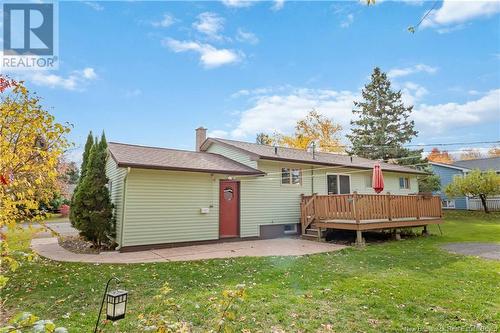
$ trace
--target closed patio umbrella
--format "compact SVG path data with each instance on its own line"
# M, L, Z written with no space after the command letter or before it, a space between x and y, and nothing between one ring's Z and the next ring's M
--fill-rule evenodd
M384 180L380 165L378 162L376 165L375 163L373 170L372 183L372 187L376 193L379 193L383 191L384 187Z

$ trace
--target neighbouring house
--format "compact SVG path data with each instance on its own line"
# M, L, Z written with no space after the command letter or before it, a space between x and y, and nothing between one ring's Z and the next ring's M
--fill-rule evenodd
M478 159L457 161L452 164L447 164L434 162L430 162L433 172L440 177L441 190L434 193L441 197L442 203L442 209L481 210L483 210L482 205L479 199L466 197L448 198L444 192L444 188L453 181L453 178L457 176L463 176L474 169L478 169L484 171L493 170L500 174L500 157L494 157L490 158L484 158ZM488 207L493 210L498 210L500 207L500 198L491 198L487 200Z
M223 239L270 238L301 233L301 220L310 218L301 216L301 206L305 196L352 194L376 194L372 188L372 169L376 161L344 155L270 146L216 138L206 138L206 129L199 127L196 131L196 151L189 151L110 142L106 169L109 180L109 187L117 219L117 242L122 251L146 247L155 247L214 241ZM385 182L384 192L396 195L418 194L417 176L423 172L411 168L392 164L381 163ZM350 198L345 207L353 204Z

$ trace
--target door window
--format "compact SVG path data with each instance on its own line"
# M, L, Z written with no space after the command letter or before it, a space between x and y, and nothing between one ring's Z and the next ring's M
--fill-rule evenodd
M348 176L343 175L339 175L339 186L340 190L339 193L342 194L349 194L350 192L350 177Z
M228 187L227 186L224 190L224 198L226 201L230 201L232 200L234 195L233 190L232 188Z
M350 192L350 176L346 175L327 175L328 194L330 195L337 194L349 194Z
M337 175L329 175L327 176L328 186L328 194L338 194L338 188Z

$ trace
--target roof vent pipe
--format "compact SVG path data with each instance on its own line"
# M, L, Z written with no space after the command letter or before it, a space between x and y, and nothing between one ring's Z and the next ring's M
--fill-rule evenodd
M277 155L278 155L278 148L275 144L274 149L274 154Z
M315 152L316 146L316 142L314 141L312 141L311 146L312 154L312 158L315 159L316 159Z

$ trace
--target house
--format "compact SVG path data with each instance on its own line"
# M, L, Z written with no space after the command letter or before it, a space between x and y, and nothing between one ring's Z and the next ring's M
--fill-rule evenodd
M447 164L434 162L430 162L433 172L440 177L441 190L435 193L441 197L443 209L481 210L482 208L479 199L469 198L466 197L448 198L444 192L444 188L453 181L453 178L457 176L463 176L474 169L478 169L485 172L489 170L494 170L498 174L500 174L500 157L494 157L490 158L486 158L467 160L457 161L452 164ZM499 205L500 199L496 198L493 198L488 200L489 205L491 205L491 209L496 209L495 207Z
M459 176L463 176L469 169L454 165L450 164L438 163L434 162L430 162L431 167L433 172L440 177L441 190L434 193L439 195L441 199L443 209L459 209L464 210L468 209L467 197L448 198L444 192L444 188L450 183L452 182L454 177Z
M217 241L223 239L271 238L300 233L302 195L347 194L351 193L374 194L371 183L373 166L377 162L367 159L343 155L269 146L217 138L206 138L206 129L199 127L196 131L196 151L187 151L110 142L106 169L117 222L117 241L122 251L148 247L155 247ZM385 191L395 194L406 195L418 193L417 175L423 172L411 168L381 162L385 180Z

